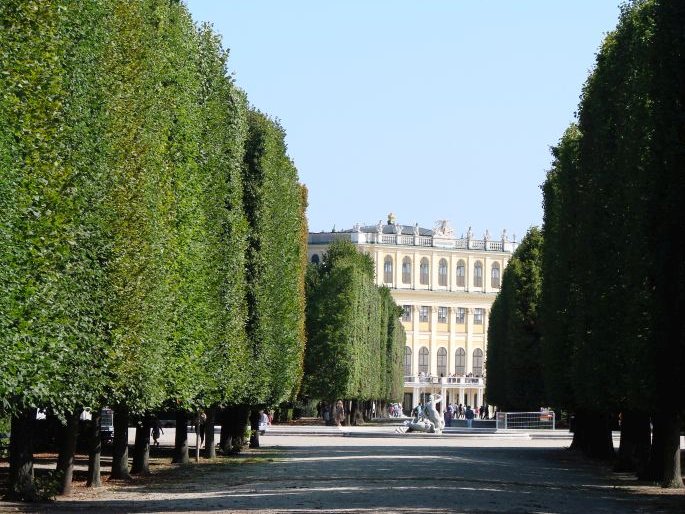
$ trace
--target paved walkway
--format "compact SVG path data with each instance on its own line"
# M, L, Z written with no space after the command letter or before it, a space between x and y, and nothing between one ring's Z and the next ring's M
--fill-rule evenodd
M452 436L437 438L427 434L417 437L380 437L378 433L363 434L341 431L317 435L299 428L274 430L262 438L262 449L246 452L239 460L241 464L205 464L165 469L152 479L124 485L109 485L96 493L58 501L48 510L64 512L304 512L558 512L562 513L685 512L685 495L667 492L654 487L633 487L633 482L610 473L603 467L581 460L566 450L567 441L555 439L490 438ZM3 504L10 509L17 506Z

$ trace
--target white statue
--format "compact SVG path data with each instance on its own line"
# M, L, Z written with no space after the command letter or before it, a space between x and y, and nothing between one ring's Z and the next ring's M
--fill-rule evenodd
M378 235L379 234L381 234L383 230L383 227L382 220L379 220L379 221L376 227Z
M442 401L442 397L438 394L435 395L429 394L426 402L423 407L417 410L417 414L414 420L405 422L408 432L416 431L441 434L444 428L444 420L434 405Z
M419 229L419 225L417 222L414 227L414 228L413 232L414 236L419 236L420 232Z
M471 240L472 238L473 240L473 235L472 228L470 225L467 232L467 239Z
M398 223L395 223L394 226L395 233L398 235L401 235L402 231L402 225Z
M503 229L501 238L503 243L509 242L506 229Z
M434 235L441 237L453 237L453 230L450 225L448 220L439 220L435 222L434 229Z

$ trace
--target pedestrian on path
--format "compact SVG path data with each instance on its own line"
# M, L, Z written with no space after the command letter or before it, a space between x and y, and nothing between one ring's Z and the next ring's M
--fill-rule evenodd
M466 407L465 415L467 426L467 428L472 428L473 420L475 416L475 414L473 410L472 410L470 406Z

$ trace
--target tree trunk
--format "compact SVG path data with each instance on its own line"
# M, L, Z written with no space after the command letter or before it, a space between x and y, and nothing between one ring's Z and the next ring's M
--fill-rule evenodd
M189 462L188 433L187 426L187 413L180 409L176 414L176 424L175 443L174 456L172 460L173 463L186 464Z
M652 442L652 438L650 416L647 414L640 414L635 428L636 432L636 474L638 478L646 473L648 466Z
M621 440L614 472L634 472L638 471L641 465L644 466L649 454L650 439L649 426L649 415L634 411L626 411L622 413L621 430Z
M609 416L604 413L597 413L589 421L588 426L589 432L588 445L588 449L587 453L589 457L604 460L613 459L615 455L610 420Z
M111 478L116 479L130 479L128 467L128 424L129 416L128 407L124 406L118 406L114 411L114 418L113 422L114 426L114 433L112 455L112 461Z
M11 418L11 424L9 484L7 498L11 500L34 500L36 493L33 478L33 440L36 409L26 409Z
M92 418L89 430L89 458L86 487L101 487L101 470L100 461L102 445L100 432L101 410L98 408L92 411Z
M573 441L571 445L571 450L581 450L587 457L598 459L610 459L614 457L614 452L612 435L609 417L607 414L587 411L580 411L575 413L574 432Z
M241 451L245 443L245 428L248 422L250 410L248 406L241 405L237 406L232 406L227 408L224 420L227 427L227 432L232 444L230 451L232 453L237 453Z
M220 439L219 445L221 450L224 455L230 453L232 445L232 440L229 429L227 420L228 416L228 409L223 408L220 413L220 420L221 424Z
M643 475L639 476L640 479L652 482L662 482L664 469L663 462L663 456L665 455L664 446L665 439L664 436L664 427L663 416L655 413L652 417L652 444L648 464Z
M216 451L214 427L216 418L216 407L212 406L206 411L207 417L205 428L205 442L204 457L208 459L212 459L216 458Z
M145 416L141 423L137 424L133 459L131 473L145 475L149 474L149 461L150 443L151 421L149 416Z
M363 406L363 402L359 402L358 400L351 400L351 407L350 418L351 424L355 426L359 426L364 424L363 412L362 411Z
M74 455L77 441L80 410L67 415L67 424L60 431L60 447L56 469L60 474L59 478L60 482L60 495L69 496L72 491L72 482L74 466Z
M250 448L260 448L259 433L259 424L260 414L258 409L253 408L250 413L249 419L251 428L250 438L249 445Z
M662 488L669 488L678 489L684 487L681 475L680 454L680 436L681 418L678 412L670 412L664 414L664 426L663 463L663 468L661 484Z

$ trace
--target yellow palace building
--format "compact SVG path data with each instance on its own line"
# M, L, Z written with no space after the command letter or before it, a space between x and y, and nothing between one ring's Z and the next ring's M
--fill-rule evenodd
M311 262L319 263L329 244L335 239L348 239L375 260L376 284L388 287L396 303L403 308L402 320L407 336L404 359L404 412L417 405L425 393L439 393L448 403L469 405L477 407L484 403L486 349L489 312L501 284L502 273L518 243L509 240L505 230L498 239L492 239L487 231L481 239L475 239L470 228L465 235L456 238L447 220L437 222L432 230L398 223L391 213L385 223L369 226L356 225L351 229L342 231L310 233L308 240L308 257Z

